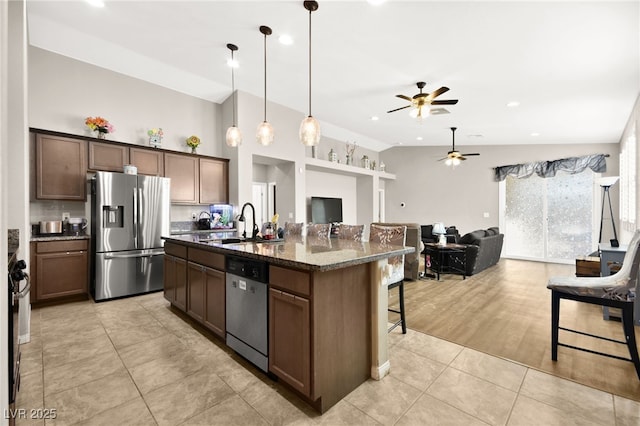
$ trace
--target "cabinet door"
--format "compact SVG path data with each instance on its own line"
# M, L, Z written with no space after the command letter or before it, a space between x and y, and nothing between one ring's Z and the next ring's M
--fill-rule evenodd
M164 153L164 160L165 177L171 178L171 203L195 204L199 204L199 166L197 157L185 155Z
M135 148L131 147L129 150L130 164L135 165L138 171L138 174L156 176L164 176L164 162L163 153L160 151L142 148Z
M228 162L214 159L208 159L200 158L199 162L200 170L200 203L204 204L223 203L228 203Z
M224 338L226 329L225 324L225 273L211 268L205 268L206 279L205 292L206 300L204 316L204 324L216 334Z
M79 140L39 134L36 137L36 188L35 195L36 199L61 200L86 200L87 149L85 140Z
M99 142L91 141L89 143L89 170L123 172L123 166L129 163L129 148L126 146Z
M37 269L37 276L36 301L45 300L63 296L67 296L87 293L88 273L88 257L86 251L77 251L73 252L63 252L39 254L36 255Z
M188 262L187 266L188 272L187 295L187 313L199 322L204 322L205 294L206 276L205 267L201 265L192 262Z
M163 279L164 295L165 299L174 304L176 293L176 258L165 253L163 261L164 268L163 275Z
M179 258L175 258L175 277L176 275L175 284L175 294L174 305L186 313L187 307L187 260Z
M310 311L309 300L272 288L269 292L269 371L275 374L284 381L306 396L311 397L311 389L310 330Z

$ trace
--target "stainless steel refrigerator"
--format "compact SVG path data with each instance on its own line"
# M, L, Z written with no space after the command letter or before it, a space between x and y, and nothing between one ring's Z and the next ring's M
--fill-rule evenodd
M94 255L93 276L91 287L91 295L98 301L156 291L163 289L163 257L164 253L162 235L169 235L170 225L170 179L166 178L106 172L97 172L92 183L92 246Z

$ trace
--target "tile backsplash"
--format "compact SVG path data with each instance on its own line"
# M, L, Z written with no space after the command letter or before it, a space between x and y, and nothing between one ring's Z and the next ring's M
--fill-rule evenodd
M69 212L71 217L83 217L89 220L91 211L89 203L80 201L34 201L30 203L30 222L35 223L48 220L62 220L62 212Z

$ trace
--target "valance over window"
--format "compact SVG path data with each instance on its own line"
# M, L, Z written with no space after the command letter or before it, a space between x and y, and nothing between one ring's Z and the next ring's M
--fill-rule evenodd
M549 161L544 161L513 165L501 166L495 168L495 181L499 182L505 179L509 175L519 178L526 178L530 176L534 173L543 178L554 177L558 171L563 171L570 174L580 173L588 167L594 172L599 173L606 172L606 163L605 158L609 155L603 154L595 154L581 157L573 157Z

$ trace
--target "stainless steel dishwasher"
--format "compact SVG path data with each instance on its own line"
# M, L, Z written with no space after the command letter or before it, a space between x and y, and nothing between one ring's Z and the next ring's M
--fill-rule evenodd
M229 256L226 259L226 344L262 370L268 372L268 263L256 260Z

